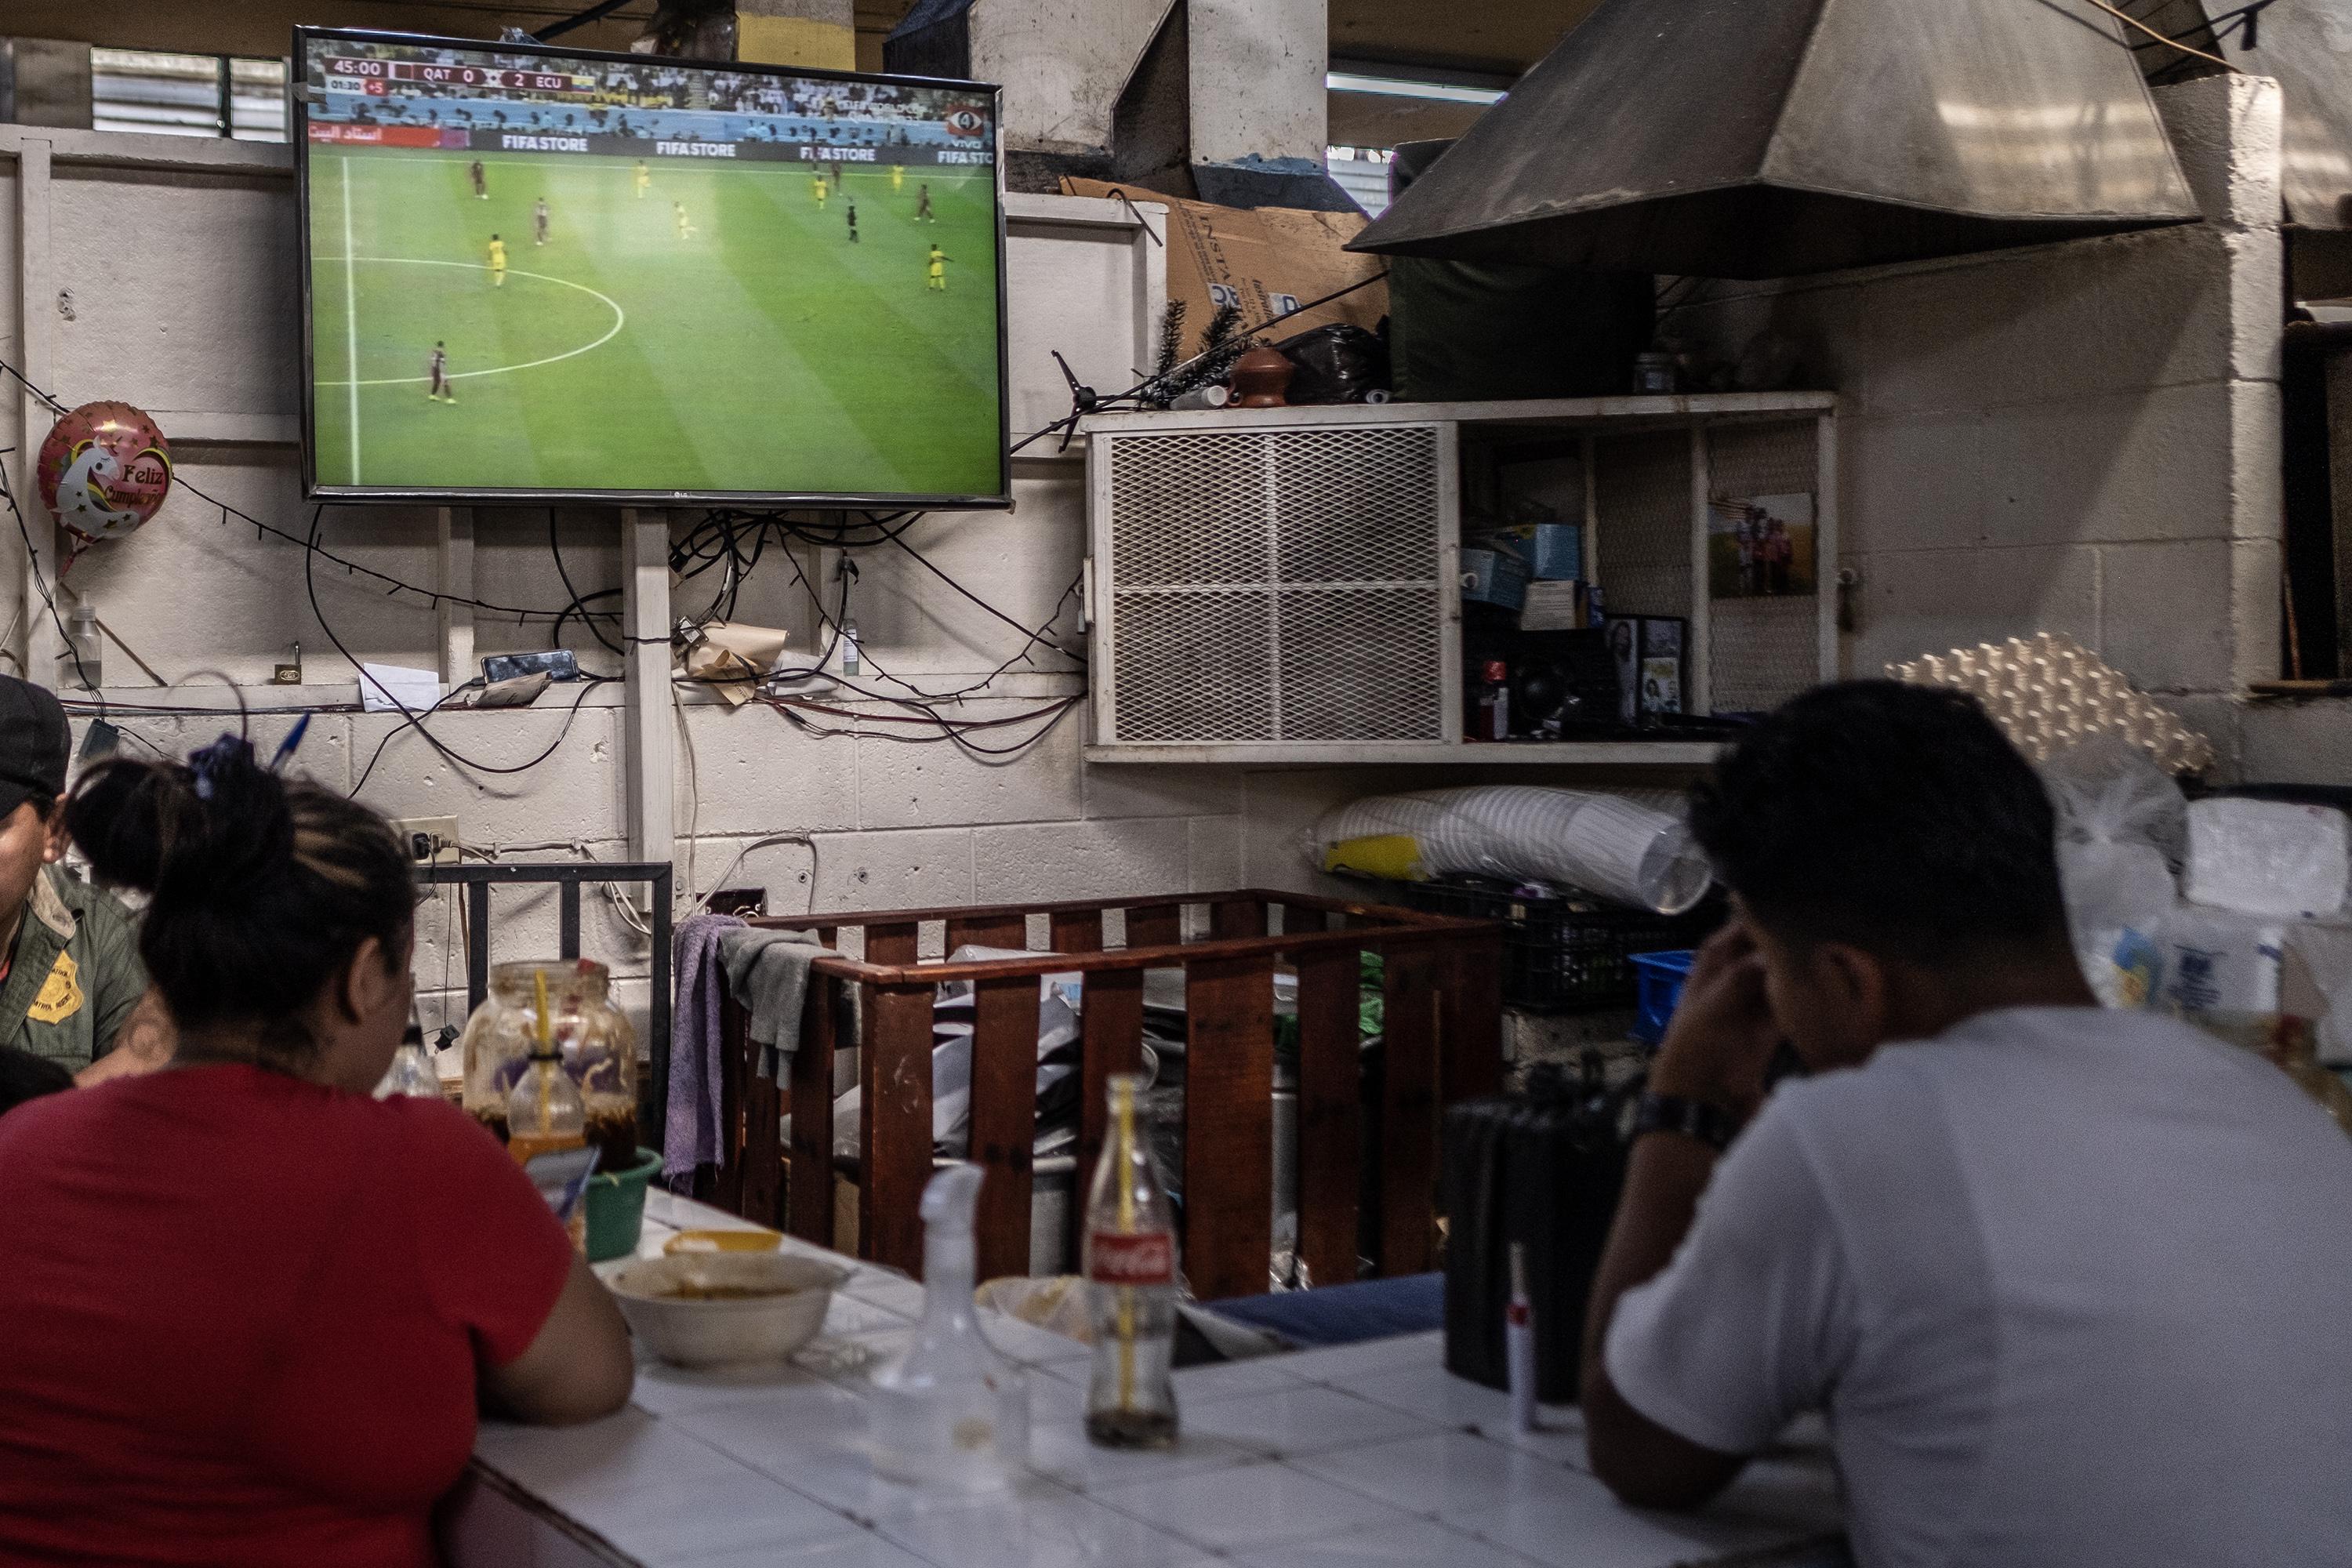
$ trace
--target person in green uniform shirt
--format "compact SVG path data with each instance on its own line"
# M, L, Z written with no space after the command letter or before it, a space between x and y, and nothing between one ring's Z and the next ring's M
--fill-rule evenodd
M66 716L54 693L20 679L0 675L0 1047L47 1059L73 1071L83 1084L161 1065L171 1054L168 1016L149 992L132 918L110 895L68 876L58 865L67 845L61 806L71 741Z

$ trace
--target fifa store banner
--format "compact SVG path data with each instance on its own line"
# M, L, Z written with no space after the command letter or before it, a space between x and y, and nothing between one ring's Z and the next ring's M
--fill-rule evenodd
M308 139L317 143L482 153L568 153L887 165L987 167L994 162L992 107L956 91L910 84L835 80L708 69L688 71L657 62L554 59L530 68L491 63L480 53L415 49L366 54L348 46L312 61Z
M604 133L582 134L486 131L445 127L339 123L313 120L308 129L311 143L482 153L568 153L876 166L944 167L987 167L994 162L991 146L847 145L819 142L782 142L761 139L726 142Z

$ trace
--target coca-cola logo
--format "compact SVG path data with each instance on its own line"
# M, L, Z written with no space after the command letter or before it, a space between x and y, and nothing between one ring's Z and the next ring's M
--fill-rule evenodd
M1128 1287L1158 1287L1174 1283L1174 1251L1172 1238L1165 1234L1122 1234L1096 1232L1089 1234L1087 1249L1087 1278L1095 1283Z

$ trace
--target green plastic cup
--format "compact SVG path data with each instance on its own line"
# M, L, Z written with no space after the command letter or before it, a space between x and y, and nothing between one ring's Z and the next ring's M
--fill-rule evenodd
M601 1262L629 1256L635 1250L640 1237L648 1183L663 1163L659 1152L641 1150L634 1163L615 1172L599 1171L590 1181L586 1195L586 1256L591 1262Z

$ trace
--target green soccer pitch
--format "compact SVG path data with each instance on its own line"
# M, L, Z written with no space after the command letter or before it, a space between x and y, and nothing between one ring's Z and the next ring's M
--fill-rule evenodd
M640 196L628 156L483 153L488 199L474 195L467 153L317 148L310 157L314 462L320 486L426 489L667 490L980 496L1001 491L994 171L908 167L897 191L887 165L858 168L820 205L811 164L646 159L651 181ZM430 357L445 342L451 402L430 397ZM509 268L496 284L488 254L493 233L503 238ZM946 254L944 289L931 288L928 261L934 242ZM535 244L534 204L544 195L551 212L547 244ZM918 221L919 192L929 184L933 219ZM855 201L858 239L851 242L845 208Z

